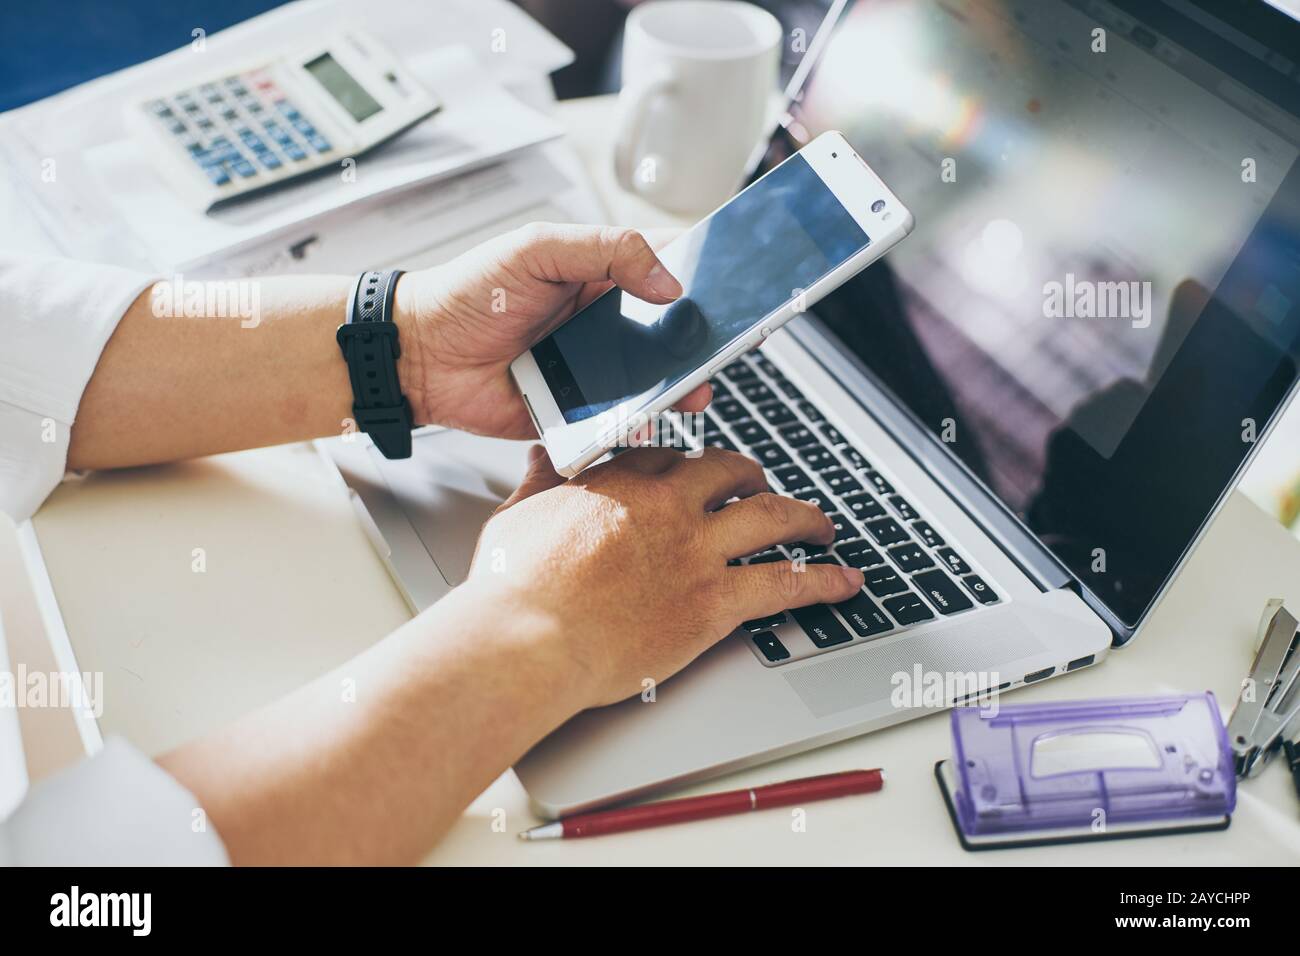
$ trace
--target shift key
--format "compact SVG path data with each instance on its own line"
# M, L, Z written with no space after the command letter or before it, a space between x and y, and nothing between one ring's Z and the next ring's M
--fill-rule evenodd
M853 637L826 605L814 605L806 607L790 609L790 613L818 648L825 648L852 641Z

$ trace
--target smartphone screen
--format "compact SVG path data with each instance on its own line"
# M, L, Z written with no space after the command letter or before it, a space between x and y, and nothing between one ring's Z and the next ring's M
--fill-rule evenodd
M660 259L683 286L684 296L667 306L649 304L616 288L600 297L532 349L533 356L566 422L576 423L628 402L628 410L637 410L703 366L763 320L868 245L871 240L803 157L795 155L660 251Z

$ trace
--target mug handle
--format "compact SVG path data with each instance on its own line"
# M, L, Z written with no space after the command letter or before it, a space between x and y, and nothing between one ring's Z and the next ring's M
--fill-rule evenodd
M644 122L650 105L657 97L670 91L672 87L671 78L665 74L620 92L621 108L614 143L614 168L617 181L622 188L633 193L639 192L634 179L637 146L641 138Z

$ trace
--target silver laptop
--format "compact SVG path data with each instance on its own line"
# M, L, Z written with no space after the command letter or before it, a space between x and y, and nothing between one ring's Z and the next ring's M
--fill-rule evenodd
M1296 387L1300 348L1300 121L1299 25L1265 3L1240 5L1043 0L868 0L834 6L793 80L789 109L755 176L825 129L838 128L915 212L918 228L905 244L719 376L704 441L753 453L768 469L772 486L832 512L838 538L821 558L863 567L867 585L855 600L748 622L653 695L581 714L537 746L515 768L539 811L554 816L739 768L884 727L988 692L1005 691L1095 665L1135 636ZM465 577L480 523L522 476L525 445L430 429L418 434L413 459L389 463L364 441L322 443L355 493L359 514L414 609L426 608ZM919 684L944 687L941 701L922 693Z

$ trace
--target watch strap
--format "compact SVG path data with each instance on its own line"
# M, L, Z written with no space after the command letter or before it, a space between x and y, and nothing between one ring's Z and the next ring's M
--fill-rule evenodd
M345 323L338 327L336 338L348 368L353 394L353 416L358 428L368 434L381 453L388 459L411 457L411 433L414 423L409 402L401 391L396 362L401 353L398 330L393 320L393 307L397 282L404 273L400 270L364 272L355 282L349 301Z

